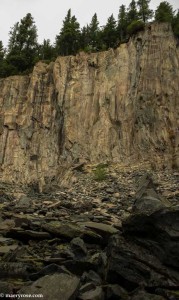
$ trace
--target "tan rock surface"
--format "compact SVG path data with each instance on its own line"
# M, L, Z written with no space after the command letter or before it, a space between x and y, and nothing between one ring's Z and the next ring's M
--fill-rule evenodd
M0 80L0 150L1 180L5 181L26 183L38 181L41 188L62 170L62 165L79 160L87 160L93 163L107 161L132 163L136 161L150 161L153 166L179 167L179 119L179 100L178 96L179 86L179 49L169 24L152 24L143 32L139 33L126 44L122 44L118 49L92 54L81 53L76 56L60 57L53 63L47 65L41 62L36 65L31 76L15 76Z

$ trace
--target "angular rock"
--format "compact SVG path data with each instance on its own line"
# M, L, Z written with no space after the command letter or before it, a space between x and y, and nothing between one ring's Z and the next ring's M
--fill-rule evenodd
M104 294L102 288L99 286L97 287L85 292L81 292L78 297L79 299L84 300L104 300Z
M130 236L125 237L125 238L120 235L113 236L108 246L107 252L108 262L106 273L106 279L108 283L115 284L120 284L120 286L130 292L135 290L136 288L140 289L140 287L147 288L151 291L155 291L156 287L158 286L166 288L173 290L177 289L179 278L178 273L175 267L173 267L173 272L171 268L167 268L163 263L161 257L156 255L149 243L147 245L148 239L144 237L142 242L140 238L134 238L134 233ZM145 245L145 240L146 242L146 248Z
M0 256L5 254L9 252L17 249L18 247L18 245L16 244L8 246L0 246Z
M47 275L43 277L42 277L36 281L31 285L26 287L24 287L18 292L21 294L42 294L43 296L43 300L71 300L75 300L79 289L80 281L78 277L71 275L66 274L62 273L64 274L59 274ZM23 299L27 300L30 297L24 297Z
M88 252L84 242L81 238L77 237L77 238L72 239L72 241L70 242L72 250L75 255L75 257L80 258L86 256Z
M85 293L91 290L96 288L94 284L95 283L89 282L81 286L79 291L81 295L82 294Z
M142 213L149 214L166 207L170 207L171 203L167 200L161 197L157 192L155 188L155 186L153 182L152 177L147 174L145 174L140 180L138 190L136 194L136 199L133 208L133 210L136 214L137 212Z
M25 196L21 196L21 197L18 201L16 205L16 207L21 208L26 208L27 209L31 207L32 203L32 201L29 197Z
M54 235L58 237L63 237L68 239L72 239L75 237L81 236L83 233L84 232L83 229L78 226L78 225L70 223L65 223L57 221L53 221L48 223L47 223L43 225L42 224L42 228L46 230L48 232L53 234Z
M101 237L101 236L93 232L94 231L87 230L84 228L76 224L72 223L67 223L56 221L51 221L53 222L46 223L42 225L42 229L46 230L48 232L57 237L66 238L64 239L70 240L74 238L75 237L80 237L86 242L91 243L100 242L102 238Z
M71 274L64 266L60 266L54 263L55 264L51 264L45 267L39 271L40 272L34 273L29 275L30 280L37 280L37 279L46 275L49 275L55 273L64 273L69 275Z
M100 276L95 271L91 270L88 273L86 272L83 273L81 280L84 282L92 282L97 286L102 284L102 280Z
M130 237L131 240L138 241L142 246L146 248L150 248L151 252L160 259L163 263L176 269L179 269L179 209L167 209L167 208L155 212L149 215L141 214L133 215L123 222L123 235Z
M104 224L105 223L89 222L85 222L80 224L82 225L93 230L97 233L101 235L103 237L103 241L106 242L108 241L108 239L110 236L119 232L119 230L110 225Z
M125 299L126 300L130 299L129 296L126 291L117 284L115 284L111 285L113 284L106 286L106 300L121 300Z
M29 274L28 269L28 265L26 264L15 262L0 262L0 278L23 278L27 279Z

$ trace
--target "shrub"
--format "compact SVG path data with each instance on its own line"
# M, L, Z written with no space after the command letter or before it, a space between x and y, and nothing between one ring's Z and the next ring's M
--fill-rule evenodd
M127 32L130 36L137 33L138 32L144 30L145 26L144 22L140 20L134 20L132 23L127 26Z
M94 179L97 181L102 181L106 179L107 175L106 169L106 165L104 164L99 164L93 172L94 174Z

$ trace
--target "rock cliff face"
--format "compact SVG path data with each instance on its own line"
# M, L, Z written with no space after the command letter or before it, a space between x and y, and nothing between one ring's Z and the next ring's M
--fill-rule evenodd
M76 56L60 57L53 63L49 65L38 63L30 76L15 76L0 80L0 154L1 180L15 182L27 183L37 181L43 183L57 175L62 165L67 162L82 160L87 160L93 162L109 161L118 162L150 161L157 166L175 167L179 166L179 100L178 96L179 86L179 49L169 24L152 24L146 28L145 32L140 32L126 44L122 44L118 49L92 54L81 53Z

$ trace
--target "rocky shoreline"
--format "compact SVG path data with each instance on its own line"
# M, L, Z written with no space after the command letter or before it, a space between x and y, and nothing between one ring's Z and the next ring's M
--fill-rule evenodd
M162 300L167 299L172 300L179 299L179 212L178 173L169 174L165 172L148 174L143 170L132 170L124 171L108 168L106 180L100 181L94 180L93 173L88 173L82 168L76 166L71 169L70 184L64 182L59 186L51 185L40 195L34 186L22 187L0 182L0 292L4 294L43 294L43 299L58 300L111 300L115 299L144 300ZM27 296L22 299L29 299Z

